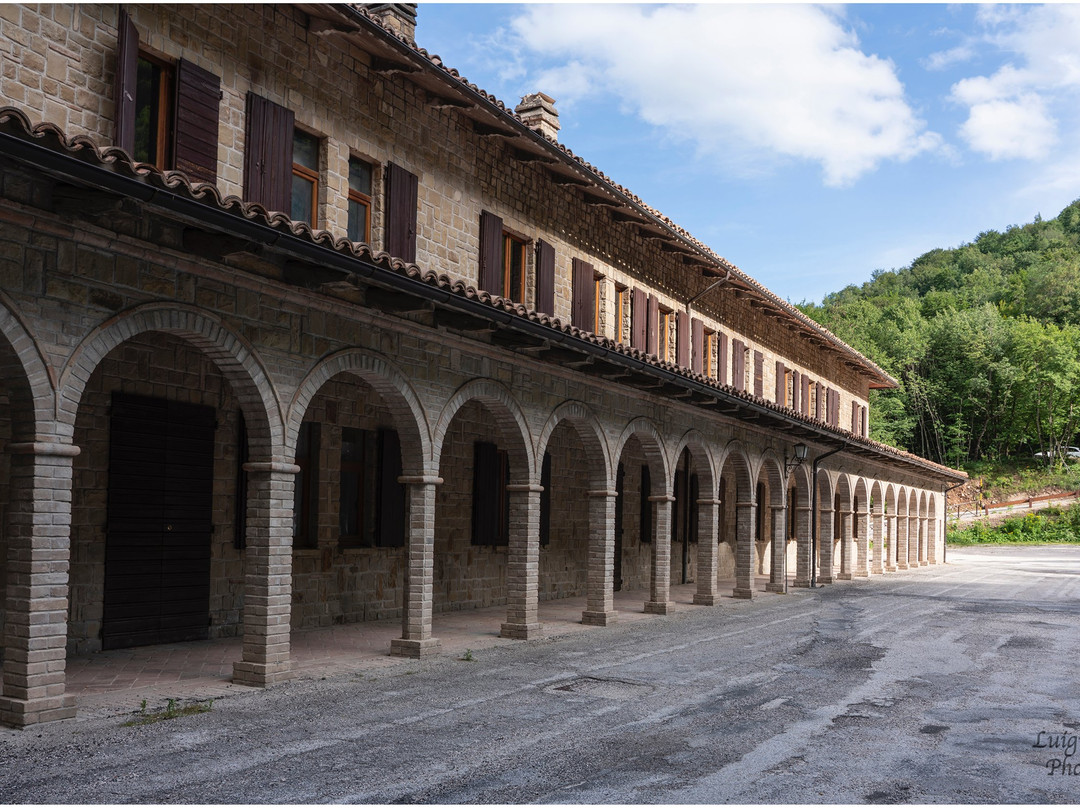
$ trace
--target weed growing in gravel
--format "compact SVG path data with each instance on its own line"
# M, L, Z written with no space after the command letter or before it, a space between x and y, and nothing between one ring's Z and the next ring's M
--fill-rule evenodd
M460 659L460 661L472 662L476 660L471 649L466 649L465 653Z
M158 711L146 712L146 700L143 699L139 710L134 718L124 723L124 727L146 725L184 716L210 712L213 705L213 700L191 704L183 707L177 707L175 699L169 699L166 708Z

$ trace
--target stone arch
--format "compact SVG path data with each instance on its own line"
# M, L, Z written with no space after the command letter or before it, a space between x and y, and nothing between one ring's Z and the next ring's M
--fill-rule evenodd
M770 494L770 506L783 506L786 501L786 481L784 473L784 461L773 449L769 448L762 453L754 469L754 481L760 480L763 474L768 481Z
M695 462L698 473L701 477L701 486L704 491L714 491L717 477L712 449L709 443L697 429L689 429L680 439L676 446L672 457L670 461L672 465L676 465L684 450L689 450Z
M200 350L216 365L230 384L247 420L251 461L268 461L291 462L291 457L284 457L284 421L276 392L268 374L251 345L216 317L193 307L176 304L150 303L115 315L99 325L85 337L69 358L60 376L56 418L69 430L73 430L79 404L86 386L94 370L110 351L133 337L150 332L162 332L176 336Z
M399 433L402 452L402 472L408 476L437 475L437 467L432 467L430 428L424 408L405 375L384 356L360 349L346 349L323 359L309 372L299 386L288 408L285 439L286 451L294 451L299 429L310 402L327 381L342 373L354 375L372 387L390 407Z
M734 439L726 444L716 458L716 466L720 471L719 477L725 477L730 463L736 486L736 499L742 501L751 499L753 495L753 485L756 477L751 475L753 469L747 447L740 440Z
M652 475L655 479L664 480L664 493L670 495L671 491L670 469L664 440L652 422L644 417L638 417L625 426L616 443L613 458L618 462L632 437L637 437L644 453Z
M489 379L473 379L460 386L443 407L432 434L431 451L432 468L437 471L441 464L442 449L447 433L454 418L464 405L475 400L486 406L504 435L511 442L507 448L511 461L511 477L515 484L536 484L539 480L531 433L522 408L507 388L499 382Z
M898 486L888 482L884 487L884 518L886 537L885 569L890 572L896 570L898 539Z
M767 448L758 459L755 477L759 487L764 480L768 488L769 503L757 502L757 518L764 520L758 531L762 541L763 551L759 560L759 572L769 574L768 591L780 593L786 591L788 518L787 501L788 479L784 472L784 460L773 448Z
M542 463L552 434L560 423L566 422L572 426L585 448L590 474L591 484L595 490L606 490L613 486L612 464L604 431L594 413L584 403L577 401L566 401L556 407L547 420L538 437L535 456L537 463ZM539 479L541 469L537 468L535 473Z
M0 291L0 378L10 382L11 409L15 418L13 439L44 441L55 428L55 376L31 331L17 314L17 307ZM69 428L61 437L70 440L72 432Z

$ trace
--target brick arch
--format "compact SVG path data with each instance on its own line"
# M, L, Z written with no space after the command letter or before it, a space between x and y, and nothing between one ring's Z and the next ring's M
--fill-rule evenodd
M720 477L727 477L729 463L734 474L736 486L736 501L751 501L753 494L754 483L757 477L752 475L752 466L746 446L740 441L736 439L726 443L717 460L717 466L720 470Z
M522 408L507 388L497 381L486 379L474 379L465 383L452 395L443 408L433 431L431 447L431 461L433 470L440 468L443 443L453 419L465 404L474 400L486 405L501 430L502 436L507 439L512 481L516 484L539 484L539 478L530 430Z
M917 517L919 514L918 508L919 506L918 493L916 489L911 489L909 496L909 502L908 515L911 517Z
M835 482L833 474L828 469L819 469L817 473L817 488L818 502L815 507L832 510L835 496Z
M859 513L868 513L870 510L869 499L870 501L869 488L866 478L859 476L854 478L854 482L852 488L852 496L859 499Z
M881 514L884 512L885 490L885 486L880 480L874 479L870 487L870 497L873 501L871 509L874 514Z
M897 510L896 512L898 516L906 517L908 514L908 504L909 506L908 490L905 486L901 485L897 487L896 495L897 497Z
M927 512L928 494L925 490L921 490L919 497L919 513L920 517L927 517Z
M629 423L623 430L616 443L613 454L616 464L621 458L631 438L636 437L645 455L653 481L658 480L664 481L664 491L657 494L671 495L673 487L665 443L659 432L651 421L644 417L638 417Z
M538 438L535 457L538 463L542 463L550 438L559 424L566 422L572 427L584 446L590 477L590 483L594 490L613 490L615 486L606 437L597 417L584 403L577 401L566 401L559 405L548 418ZM535 472L539 479L540 473L539 467Z
M92 330L71 354L60 376L57 418L72 430L85 387L93 372L110 351L133 337L146 333L159 332L179 337L208 356L229 382L247 421L251 461L269 461L292 462L284 453L283 428L284 421L276 392L267 372L250 344L216 317L193 307L174 304L151 303L113 316Z
M19 440L46 441L57 437L71 441L72 429L61 430L55 437L50 434L56 429L55 418L56 401L55 392L55 376L29 329L17 314L17 307L0 291L0 376L10 383L8 388L13 418L13 437Z
M690 429L682 436L677 445L670 461L673 469L676 465L684 450L689 450L699 477L700 491L711 491L715 495L719 475L715 471L714 457L709 443L697 429Z
M937 519L938 517L936 502L936 495L932 491L929 495L927 506L928 506L928 516L933 519Z
M325 384L339 374L349 374L357 377L374 389L388 405L397 428L401 445L403 474L413 476L437 474L437 466L432 467L430 427L424 408L405 375L384 356L356 349L346 349L323 359L312 369L300 384L288 408L285 443L286 450L294 452L299 429L311 401Z
M840 497L842 506L847 510L851 509L853 504L852 500L854 496L854 488L851 475L845 472L837 472L835 476L834 501L836 496Z
M768 483L769 489L771 506L783 506L786 502L786 491L787 487L783 471L783 460L772 448L768 448L759 456L753 475L756 482L761 480L763 476Z

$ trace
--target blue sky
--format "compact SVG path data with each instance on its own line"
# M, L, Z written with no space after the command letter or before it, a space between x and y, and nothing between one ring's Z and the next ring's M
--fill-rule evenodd
M560 141L784 298L799 303L868 279L874 270L902 267L931 248L958 246L983 231L1055 216L1080 194L1080 5L617 5L420 4L416 42L512 108L526 92L543 91L556 98L561 124Z

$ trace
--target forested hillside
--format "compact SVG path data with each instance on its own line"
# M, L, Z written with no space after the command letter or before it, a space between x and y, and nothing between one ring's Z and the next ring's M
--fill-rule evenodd
M993 460L1076 444L1080 416L1080 204L1078 199L1056 218L1008 228L1005 232L988 231L959 248L932 250L902 269L876 272L861 287L851 286L826 297L821 305L801 304L802 310L882 366L902 383L900 390L871 393L871 437L955 467L971 460Z

